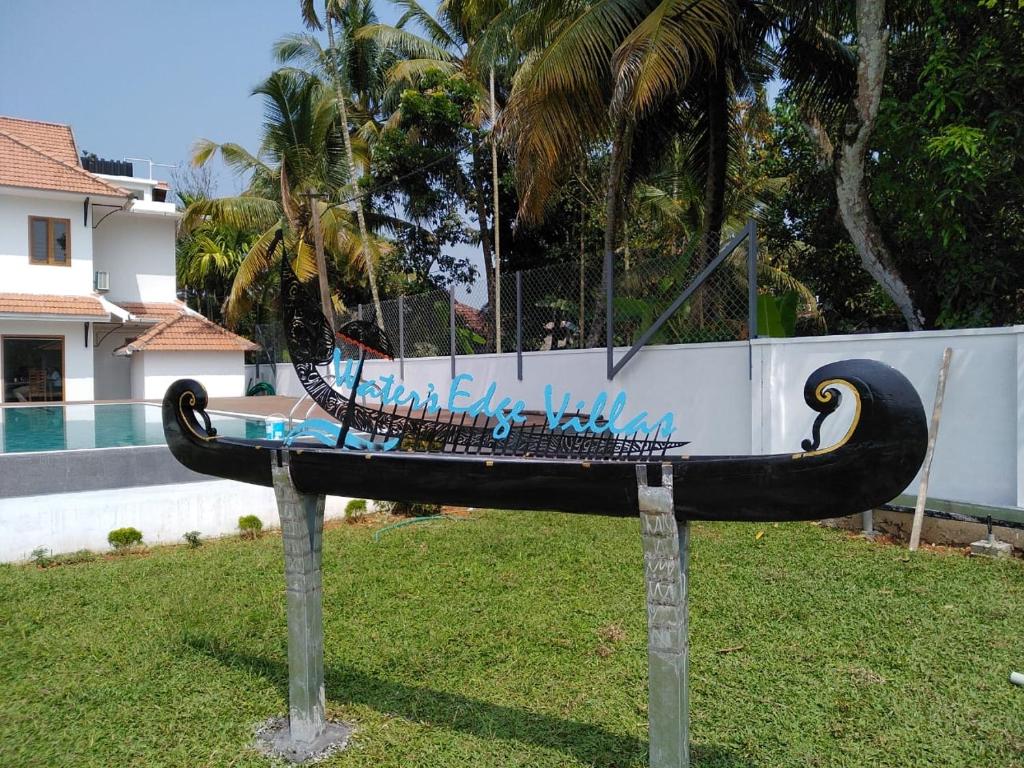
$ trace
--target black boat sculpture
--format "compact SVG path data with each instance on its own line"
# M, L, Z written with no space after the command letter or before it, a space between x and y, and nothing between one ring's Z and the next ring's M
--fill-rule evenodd
M307 290L298 282L285 256L282 260L282 310L289 350L298 377L309 396L341 424L340 446L218 436L209 423L206 391L195 380L178 380L165 393L162 416L167 443L178 461L199 473L272 487L271 464L288 463L294 488L303 493L440 504L624 516L638 514L637 465L672 464L675 513L678 520L788 521L835 517L859 512L892 499L908 485L920 467L926 450L927 426L921 402L911 383L895 369L873 360L846 360L825 365L811 374L804 387L804 400L818 415L802 450L784 454L741 456L689 456L673 454L686 443L665 439L570 433L547 424L515 425L501 441L492 436L496 421L484 418L467 424L465 414L460 415L365 407L332 388L318 370L330 362L338 340ZM839 406L842 385L855 400L855 414L847 433L834 445L818 447L821 423ZM344 435L350 429L361 436L364 449L346 447ZM660 472L648 471L652 487L659 484ZM382 442L396 449L378 450Z

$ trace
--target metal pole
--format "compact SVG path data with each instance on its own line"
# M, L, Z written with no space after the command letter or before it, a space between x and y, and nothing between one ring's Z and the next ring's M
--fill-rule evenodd
M321 495L301 494L292 483L287 461L281 466L272 465L272 476L283 533L288 627L289 710L290 740L300 744L311 744L326 731L323 650L321 551L325 497Z
M456 365L455 356L456 352L455 307L455 297L454 286L450 286L449 290L450 306L449 320L450 324L450 350L451 378L454 379L456 374Z
M606 347L607 369L607 380L612 380L614 373L613 344L614 334L613 299L613 252L606 248L604 255L604 278L606 293Z
M649 768L689 768L688 633L688 564L689 522L675 520L672 465L664 462L661 466L661 487L648 486L648 470L657 468L657 464L637 466L637 485L643 545L648 626L649 686Z
M522 275L521 271L516 271L516 343L517 365L517 377L519 381L523 381L522 346Z
M873 510L865 510L862 514L862 535L867 538L873 538L877 535L873 525Z
M756 232L756 222L751 218L747 224L747 259L748 281L748 380L753 381L753 347L751 341L758 337L758 328L757 305L758 301L757 282L757 272L758 246Z
M757 278L758 244L757 239L757 224L752 218L747 224L747 256L748 278L748 338L755 339L758 335L757 301L758 301Z
M404 296L399 294L398 301L398 322L399 344L400 378L404 380L405 335L404 314Z

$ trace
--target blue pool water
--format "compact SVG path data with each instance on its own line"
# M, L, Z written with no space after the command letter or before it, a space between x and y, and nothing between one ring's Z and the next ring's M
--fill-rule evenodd
M161 445L165 443L159 405L133 404L88 405L60 404L41 406L0 408L0 453L51 451L130 446ZM255 438L265 437L265 421L254 417L246 418L212 414L210 419L220 435Z

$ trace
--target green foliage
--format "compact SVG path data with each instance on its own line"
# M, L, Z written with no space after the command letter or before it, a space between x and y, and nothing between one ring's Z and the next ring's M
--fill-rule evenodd
M96 553L86 548L69 553L54 555L46 548L40 547L32 551L31 562L38 567L42 568L71 565L93 562L99 557Z
M438 504L428 504L404 502L382 501L376 501L376 508L385 515L408 517L428 517L442 514L442 506Z
M202 543L201 538L201 531L193 530L185 533L183 537L189 549L195 549L201 546Z
M1024 21L1015 2L967 2L937 0L910 7L891 20L889 59L877 124L869 148L868 176L871 202L898 268L931 327L1002 325L1024 321L1024 240L1020 236L1024 218L1024 100ZM774 172L792 178L780 202L767 212L763 232L772 251L792 253L793 272L820 297L829 327L835 331L894 330L904 327L888 300L864 272L838 217L830 171L807 136L802 118L785 92L776 107Z
M243 538L257 538L261 533L263 528L263 524L261 520L258 516L250 514L239 517L238 522L238 528Z
M117 550L125 550L141 544L143 537L141 532L137 529L133 527L123 527L109 531L107 539L109 544Z
M51 555L50 550L44 547L37 547L31 552L30 559L36 566L43 568L47 567L53 563L53 558Z
M791 337L795 335L799 297L796 292L790 291L780 296L775 296L763 293L758 295L757 305L758 321L757 331L759 336L766 337Z
M367 502L363 499L352 499L346 504L345 511L345 517L348 518L353 519L364 516L367 511Z
M429 69L418 78L415 86L402 90L397 113L400 118L380 133L374 146L370 173L363 181L364 186L378 189L373 197L376 210L390 210L400 207L407 223L393 228L397 247L393 263L384 264L408 276L406 291L419 291L444 286L451 282L469 282L477 272L467 258L452 256L451 247L472 242L472 234L462 221L461 210L474 210L473 183L459 156L480 134L472 122L476 90L461 77L449 75L438 69Z

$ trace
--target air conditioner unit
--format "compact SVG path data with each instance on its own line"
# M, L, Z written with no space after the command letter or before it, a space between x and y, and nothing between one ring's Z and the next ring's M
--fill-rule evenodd
M95 271L95 290L98 292L105 292L109 291L109 273L105 271Z

